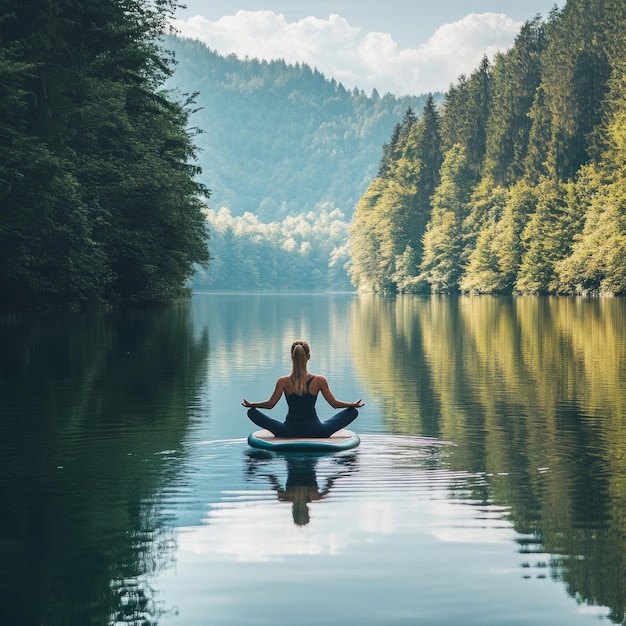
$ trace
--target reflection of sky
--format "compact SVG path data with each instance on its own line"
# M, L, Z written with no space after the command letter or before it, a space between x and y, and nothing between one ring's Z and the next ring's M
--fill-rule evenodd
M195 499L196 523L178 525L176 565L160 574L156 587L163 590L166 608L174 609L164 615L161 623L198 624L334 624L367 626L377 624L501 624L504 617L518 624L592 624L607 611L581 607L550 579L549 554L520 554L506 510L471 500L469 487L484 478L445 470L445 460L450 447L412 438L365 435L352 470L340 475L322 500L309 503L310 521L306 526L295 526L290 502L279 502L266 475L274 474L283 488L287 480L286 459L280 455L260 459L252 472L246 473L247 457L235 442L198 445L190 467L198 482L186 484ZM329 477L340 473L341 465L332 457L322 457L317 464L317 482L321 488ZM180 498L181 492L173 488L172 497Z
M448 500L444 487L428 494L429 499L425 501L423 493L412 493L408 490L396 491L391 502L389 496L368 502L366 494L358 494L358 500L346 499L334 500L331 515L322 502L311 503L311 527L315 532L307 532L293 523L289 503L276 503L272 492L256 492L258 501L250 501L249 491L223 493L224 501L211 506L202 526L185 529L179 540L179 550L198 554L215 555L240 561L267 561L290 555L342 555L352 546L369 545L399 534L423 535L439 541L466 543L512 543L515 535L510 526L495 515L478 520L470 518L463 505ZM385 486L383 480L375 488L393 491L393 485Z
M163 495L163 516L178 533L175 565L160 574L154 585L162 592L167 612L160 621L191 626L198 624L311 625L476 624L588 625L607 615L607 609L579 606L562 584L554 584L549 553L521 553L506 509L476 501L472 493L484 493L484 476L452 472L445 463L451 447L431 440L385 434L383 407L377 402L375 382L361 379L352 359L360 351L349 323L353 296L325 296L193 297L195 331L209 333L207 379L182 451L182 469ZM362 438L355 467L341 474L323 499L308 504L310 519L306 525L295 525L291 502L281 502L266 475L273 475L284 489L288 475L284 457L268 457L251 466L245 438L253 428L240 405L243 396L257 401L269 397L277 377L290 370L289 345L300 336L312 344L311 371L326 374L337 397L348 400L360 397L367 403L354 427ZM317 467L318 486L340 470L331 457L321 459ZM280 418L285 412L284 399L271 413ZM332 412L323 402L318 403L321 417ZM374 340L384 337L384 329L375 329Z

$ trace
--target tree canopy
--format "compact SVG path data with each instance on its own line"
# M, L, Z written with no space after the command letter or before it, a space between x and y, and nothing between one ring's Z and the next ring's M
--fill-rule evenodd
M352 281L359 289L379 292L574 293L626 293L626 157L624 135L626 103L626 5L620 0L569 0L562 9L554 9L545 22L537 16L523 25L512 47L490 61L485 58L470 76L463 76L447 91L437 119L427 112L435 129L437 151L417 142L415 133L408 132L406 119L395 128L389 143L384 145L378 175L357 204L352 226ZM420 172L431 171L428 181L414 177L415 189L403 195L392 192L406 182L406 171ZM426 110L417 127L428 117Z
M196 109L189 120L204 131L197 137L198 163L202 169L200 180L212 190L208 220L211 231L211 264L193 275L193 290L353 290L346 271L348 230L356 202L375 176L380 148L399 118L406 117L405 127L417 121L417 114L429 99L428 94L401 97L374 92L368 96L361 89L349 89L307 65L220 55L199 41L171 36L167 41L177 60L176 70L166 83L173 91L197 91ZM414 192L413 173L408 170L398 192L404 195ZM297 267L306 268L307 281L285 269ZM442 99L441 93L430 97L432 116L436 116L436 102ZM432 141L432 124L420 142Z
M87 0L83 2L34 0L25 4L0 0L0 297L4 306L67 305L86 303L151 302L167 301L180 295L196 264L207 264L208 256L202 198L209 193L196 179L194 132L188 129L192 100L170 98L161 88L172 71L171 59L159 41L177 4L172 0Z

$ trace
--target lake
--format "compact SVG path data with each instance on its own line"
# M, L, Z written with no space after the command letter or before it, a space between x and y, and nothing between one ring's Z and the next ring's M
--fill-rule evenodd
M132 310L92 313L4 314L0 319L0 594L2 623L13 626L131 625L459 625L584 625L625 622L626 593L626 300L621 298L479 297L381 297L351 295L246 295L196 294L188 304L154 311ZM337 398L366 401L352 427L362 438L358 449L335 454L277 454L251 450L245 439L252 430L240 401L267 399L278 376L290 372L289 346L298 337L311 342L310 372L325 373ZM334 412L321 398L317 406L322 419ZM283 399L271 414L282 418L287 407Z

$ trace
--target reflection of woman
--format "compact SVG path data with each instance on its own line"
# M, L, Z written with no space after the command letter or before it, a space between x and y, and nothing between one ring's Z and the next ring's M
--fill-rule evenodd
M293 520L296 525L301 526L308 524L310 520L308 503L320 500L328 494L335 480L343 475L348 475L353 472L354 456L340 458L335 460L345 467L333 476L327 478L325 486L320 490L317 482L316 467L319 457L306 455L287 458L287 469L288 473L285 488L282 488L277 477L272 474L264 474L270 481L279 501L292 503L292 510Z
M302 340L297 340L291 346L292 372L290 376L284 376L278 379L272 396L264 402L250 402L244 398L242 405L249 408L248 416L254 423L280 437L329 437L355 420L358 415L357 409L365 405L360 399L355 402L344 402L334 397L324 376L309 374L307 368L310 352L309 344ZM343 410L324 422L319 421L315 407L317 396L320 391L332 408L342 408ZM289 408L288 413L284 422L276 420L259 411L259 408L270 409L275 406L283 393Z
M333 483L330 478L325 488L320 491L318 487L315 470L316 460L310 459L288 460L288 476L284 491L275 476L268 475L275 490L279 501L292 502L292 512L294 523L300 526L309 524L310 518L308 503L314 501L322 499L328 492Z

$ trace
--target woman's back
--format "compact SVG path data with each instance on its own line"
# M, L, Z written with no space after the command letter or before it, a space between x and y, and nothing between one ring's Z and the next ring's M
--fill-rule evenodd
M312 375L306 382L306 392L299 396L294 389L293 393L285 394L285 396L289 409L286 419L286 421L291 421L296 420L300 421L309 420L317 420L317 413L315 408L315 404L317 399L317 395L310 394L309 387L316 375Z

